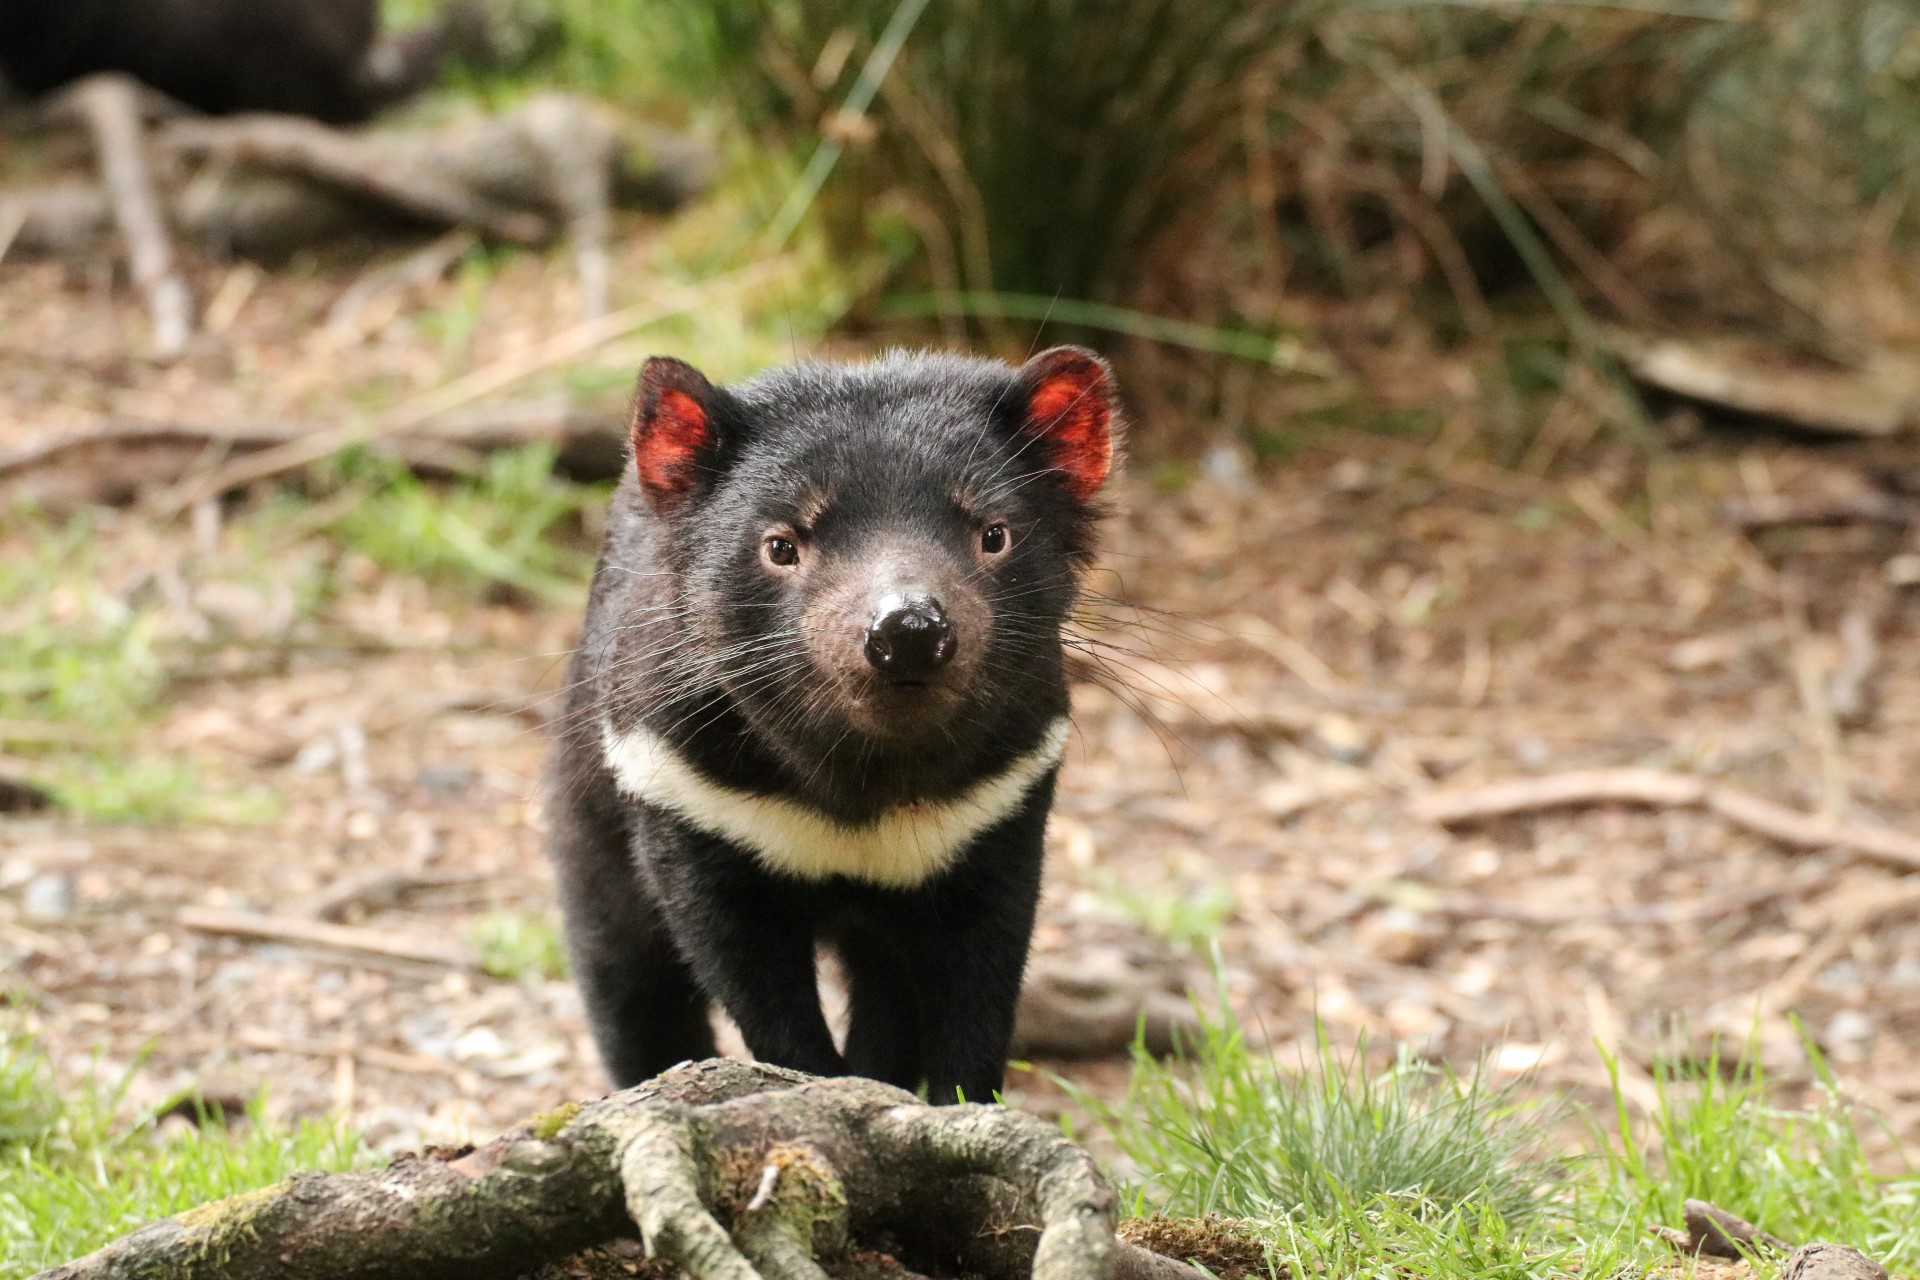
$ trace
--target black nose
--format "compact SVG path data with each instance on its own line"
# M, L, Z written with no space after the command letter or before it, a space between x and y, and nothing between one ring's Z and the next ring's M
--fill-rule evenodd
M905 682L923 681L951 660L955 650L954 630L938 599L921 592L890 597L882 602L866 632L865 651L868 661L875 669L893 680Z

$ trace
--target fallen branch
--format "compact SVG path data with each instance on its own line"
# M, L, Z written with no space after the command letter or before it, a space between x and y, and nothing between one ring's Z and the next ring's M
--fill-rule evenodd
M1910 431L1920 422L1920 378L1910 361L1887 352L1876 353L1857 368L1817 365L1780 350L1723 340L1655 339L1623 332L1610 341L1635 379L1671 394L1741 413L1775 419L1812 430L1848 436L1887 437Z
M218 253L277 260L304 246L384 227L462 226L510 240L542 239L557 222L603 248L608 228L596 219L598 202L632 204L662 213L677 208L709 186L715 166L709 147L652 130L640 135L592 103L560 95L542 95L505 114L429 128L397 127L345 132L294 117L248 116L171 120L155 132L170 169L192 171L192 177L161 195L171 222L183 237ZM24 253L80 258L101 252L114 232L114 207L108 191L100 185L68 182L0 191L0 227L15 225L15 248Z
M549 233L548 223L540 214L503 206L459 179L440 172L410 149L384 142L379 134L357 135L303 117L259 115L216 120L189 119L172 123L164 130L164 142L182 156L208 159L225 166L245 165L264 171L295 175L365 198L422 221L471 228L498 239L525 244L540 243Z
M244 458L328 431L329 426L309 423L190 422L111 418L86 427L30 441L0 452L0 480L15 490L12 496L55 506L65 503L124 505L145 492L179 484L205 472L209 462ZM512 404L437 421L430 432L396 433L368 443L369 452L397 460L418 473L433 476L476 474L482 469L482 454L539 443L554 447L556 469L573 480L591 482L616 478L625 466L626 436L616 412L572 409L560 404Z
M1835 525L1871 523L1905 526L1920 521L1920 500L1875 489L1864 489L1842 496L1805 497L1778 495L1730 500L1723 509L1725 521L1746 532L1791 525Z
M1655 807L1701 807L1742 828L1782 844L1802 849L1843 849L1863 858L1905 869L1920 869L1920 839L1890 828L1800 812L1703 779L1651 769L1623 768L1572 772L1487 785L1430 792L1412 801L1412 813L1420 819L1449 826L1558 807L1621 804Z
M1124 1054L1140 1035L1147 1051L1160 1056L1174 1051L1183 1035L1190 1044L1199 1024L1180 967L1165 963L1137 963L1119 947L1097 947L1068 954L1037 956L1029 966L1019 997L1011 1052L1016 1056L1057 1059L1092 1059Z
M862 1079L818 1080L775 1068L717 1060L679 1066L653 1081L593 1102L560 1108L466 1154L407 1158L377 1173L300 1174L264 1190L207 1205L144 1228L80 1260L42 1273L42 1280L179 1280L190 1274L236 1280L353 1276L362 1280L509 1277L632 1234L636 1225L649 1255L698 1280L824 1280L828 1264L877 1239L916 1272L1043 1280L1198 1280L1200 1271L1115 1238L1115 1198L1087 1153L1039 1118L992 1106L928 1107L901 1090Z

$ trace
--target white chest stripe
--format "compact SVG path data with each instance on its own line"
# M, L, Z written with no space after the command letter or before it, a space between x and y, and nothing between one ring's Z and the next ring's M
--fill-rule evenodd
M1070 727L1065 717L1053 722L1041 743L1000 773L980 781L955 798L941 802L908 805L887 811L869 825L846 825L795 801L752 793L721 785L702 775L667 742L643 726L623 734L604 729L604 756L621 790L640 801L668 809L696 827L751 849L767 868L810 880L839 875L902 888L917 884L945 868L974 837L1014 811L1034 784L1061 760Z

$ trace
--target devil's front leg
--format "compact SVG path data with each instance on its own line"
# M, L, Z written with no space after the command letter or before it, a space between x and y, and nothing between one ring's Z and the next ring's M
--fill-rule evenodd
M930 1103L991 1102L1003 1085L1006 1056L1040 894L1046 818L1054 782L1051 775L1034 789L1022 808L978 838L961 862L927 889L925 908L897 935L919 993L923 1074Z
M735 1020L750 1051L761 1061L818 1075L840 1075L846 1072L820 1006L815 965L815 925L804 891L759 869L747 853L717 838L690 829L674 819L653 815L644 864L667 926L699 985Z

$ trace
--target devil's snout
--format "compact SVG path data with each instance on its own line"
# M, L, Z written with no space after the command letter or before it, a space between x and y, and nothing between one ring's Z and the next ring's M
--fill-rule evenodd
M952 659L956 648L955 630L940 601L928 593L918 592L890 596L880 602L867 628L864 647L867 660L874 669L891 680L902 682L923 682Z

